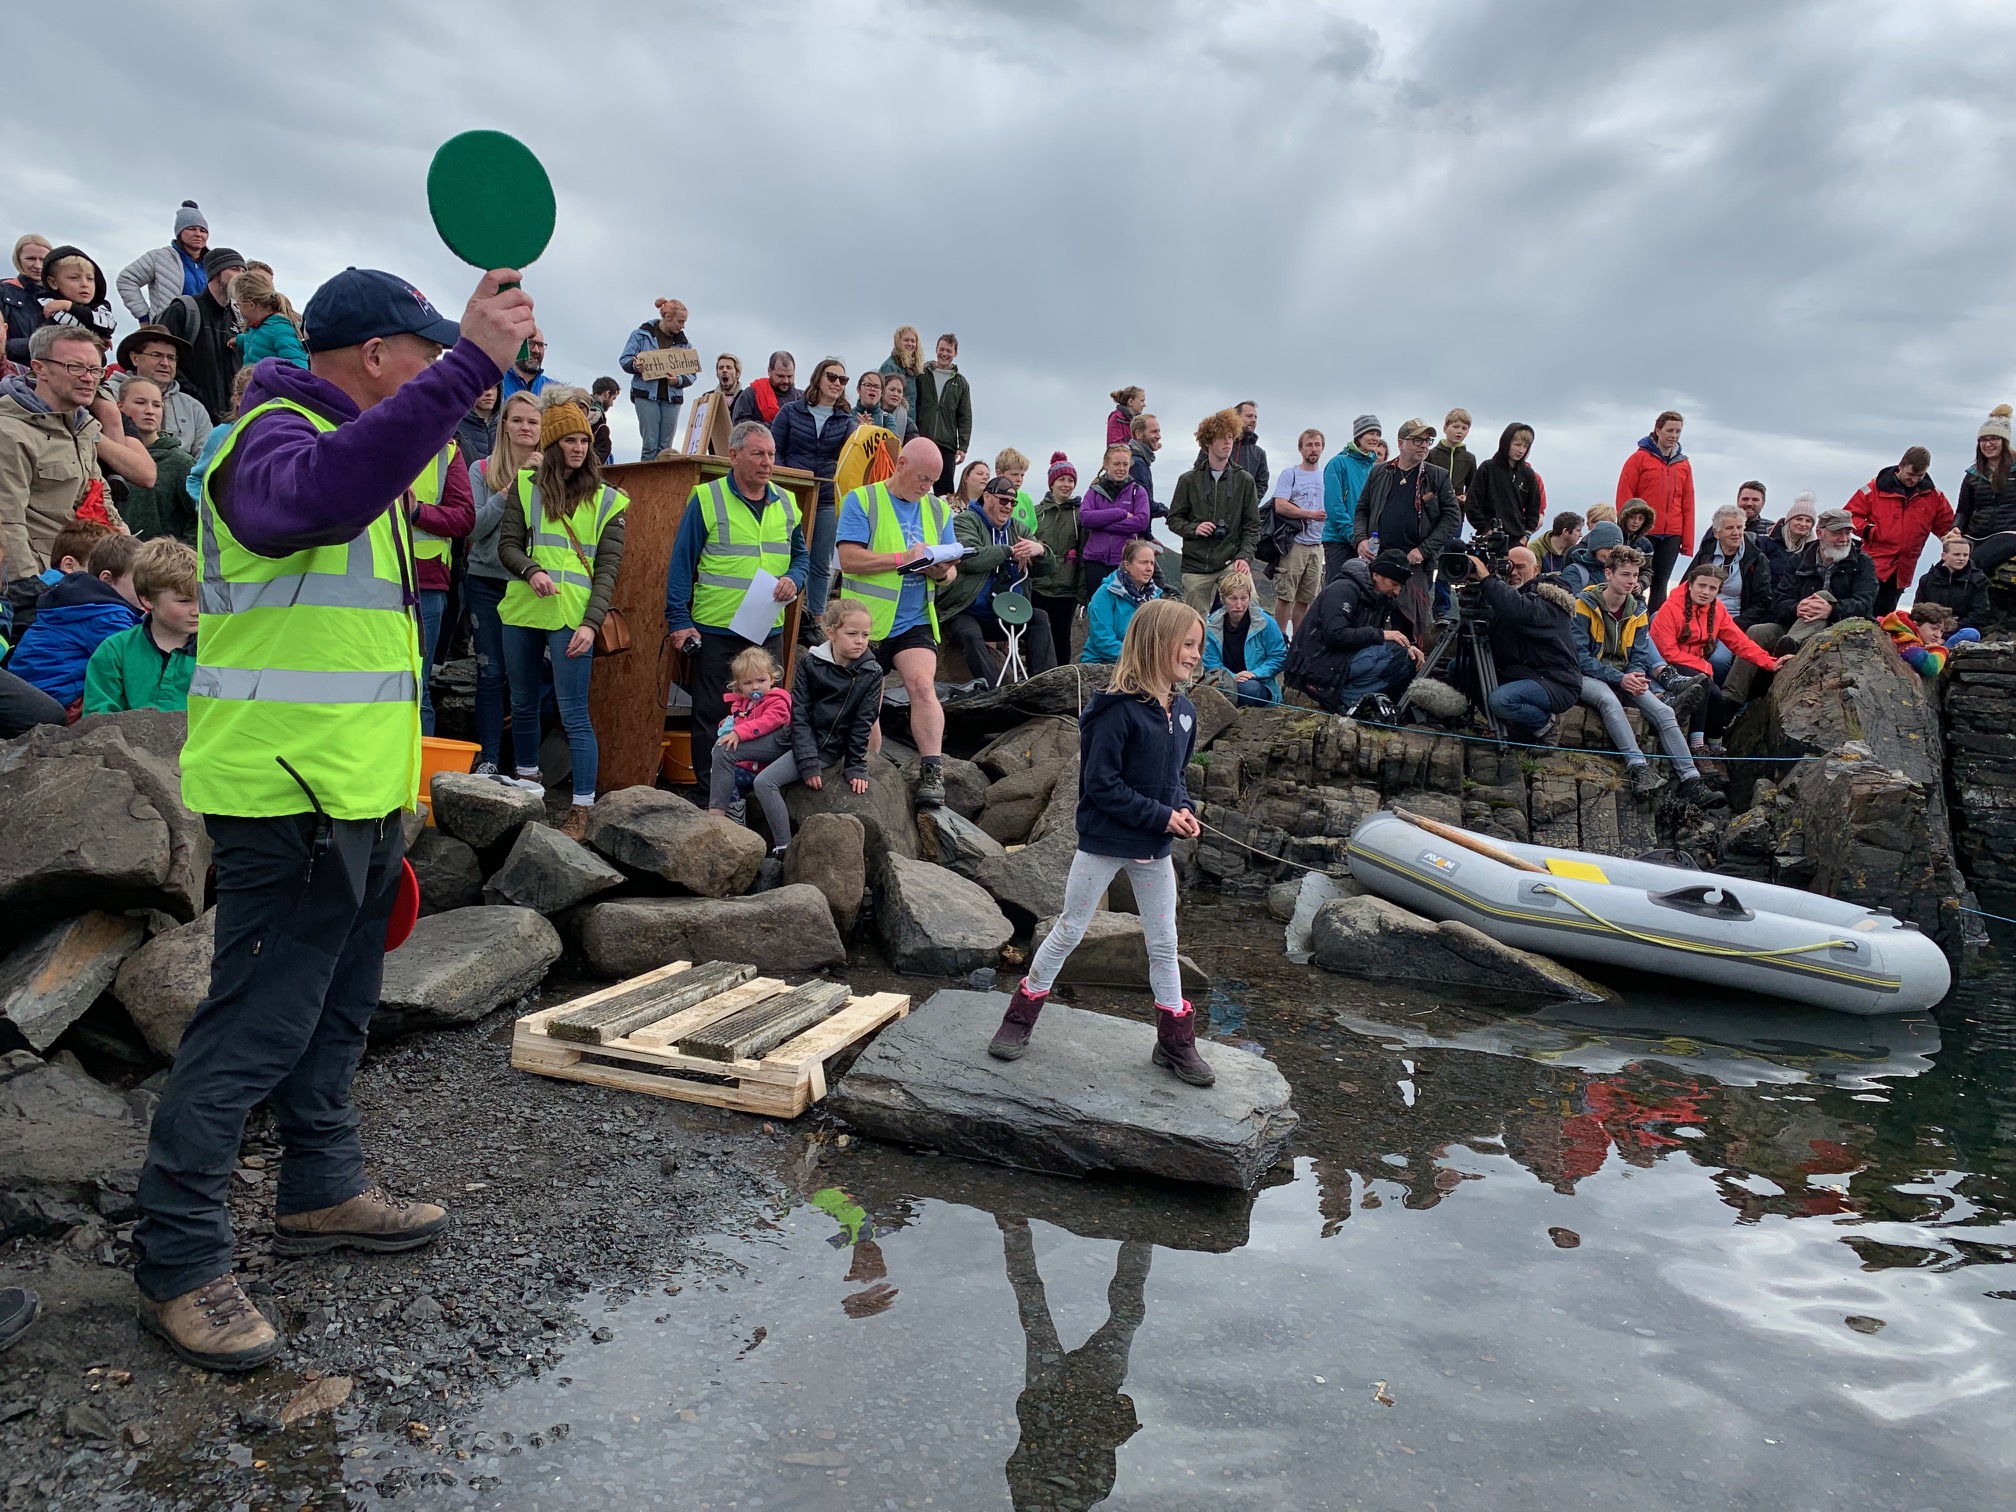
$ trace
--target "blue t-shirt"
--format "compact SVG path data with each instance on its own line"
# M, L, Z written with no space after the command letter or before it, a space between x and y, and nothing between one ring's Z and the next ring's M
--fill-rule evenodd
M868 547L873 545L873 529L864 503L876 490L865 488L851 491L841 505L836 540ZM926 609L928 580L920 573L903 575L899 601L889 634L894 636L927 621ZM904 544L950 545L944 529L928 536L922 501L906 501L888 492L887 500L902 531Z

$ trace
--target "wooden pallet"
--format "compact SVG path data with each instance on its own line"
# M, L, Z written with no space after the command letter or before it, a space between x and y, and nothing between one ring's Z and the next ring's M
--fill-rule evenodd
M681 1039L783 989L783 982L761 976L605 1043L585 1046L548 1035L550 1020L650 987L691 969L692 962L679 961L572 1001L525 1015L513 1027L512 1066L534 1073L780 1118L794 1118L826 1095L825 1062L835 1054L910 1011L910 997L892 992L853 997L828 1017L756 1059L711 1060L681 1052Z

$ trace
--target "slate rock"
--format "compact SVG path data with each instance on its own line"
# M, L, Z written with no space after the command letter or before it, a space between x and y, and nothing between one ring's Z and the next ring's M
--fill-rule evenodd
M508 843L524 824L545 819L544 796L491 778L467 773L443 772L432 777L429 798L435 825L480 852Z
M900 972L945 976L964 976L978 968L994 966L1015 931L988 893L974 882L928 862L890 856L878 874L877 930L890 964Z
M1093 914L1083 937L1067 959L1056 980L1059 986L1107 986L1145 991L1149 988L1147 949L1141 919L1133 913L1100 911ZM1179 952L1178 965L1184 994L1199 1002L1209 990L1210 978L1192 958ZM1031 949L1039 949L1056 923L1054 916L1037 922Z
M590 811L586 835L588 845L632 874L657 877L690 894L717 898L742 894L751 885L769 848L754 831L704 809L675 794L640 785L606 794Z
M753 896L730 898L624 898L589 904L576 911L583 955L596 972L615 978L634 976L684 958L697 965L718 960L754 962L769 975L815 972L844 960L846 953L826 897L817 887L800 883Z
M1214 687L1199 684L1187 690L1186 696L1192 701L1197 713L1197 725L1194 742L1194 751L1203 752L1239 719L1239 709L1226 695Z
M1428 920L1385 899L1370 895L1335 899L1316 910L1312 933L1315 964L1329 971L1381 983L1401 983L1451 989L1503 999L1544 1002L1599 1002L1612 996L1577 973L1541 955L1503 945L1466 923Z
M918 850L920 859L951 870L971 880L982 863L1006 858L1006 851L1002 844L972 821L964 818L947 806L939 809L919 809L917 816Z
M1076 846L1075 811L1078 798L1078 771L1075 763L1063 769L1046 808L1023 848L979 865L974 878L1006 908L1026 917L1026 923L1062 912L1065 887Z
M0 771L0 833L9 837L0 850L0 931L15 939L38 924L99 907L111 909L158 906L179 918L188 916L188 908L171 906L171 837L168 821L137 785L134 775L93 754L18 757L11 769Z
M1010 729L1035 718L1060 717L1075 719L1094 694L1105 690L1113 669L1110 665L1067 663L1014 684L952 699L943 705L948 727L963 733Z
M499 1007L512 1004L538 989L547 971L562 953L562 941L551 923L531 909L513 907L469 907L421 918L405 943L386 956L379 1005L370 1027L373 1038L472 1022Z
M836 1084L827 1106L863 1134L981 1160L1067 1175L1107 1172L1250 1190L1280 1158L1297 1123L1286 1080L1272 1063L1250 1052L1202 1040L1198 1048L1217 1074L1213 1088L1193 1088L1150 1062L1155 1030L1146 1020L1124 1020L1056 1004L1046 1007L1027 1053L1019 1061L994 1061L985 1050L1009 1002L1005 994L945 990L884 1030Z
M999 779L1047 762L1075 761L1079 753L1079 728L1076 718L1058 718L1032 720L998 736L976 753L974 760L991 778Z
M94 911L50 925L19 945L0 962L0 1025L9 1026L31 1049L44 1053L111 983L122 962L141 946L147 929L140 919ZM0 1028L0 1041L7 1039L6 1028Z
M173 1060L183 1034L210 985L216 911L212 907L195 920L156 935L122 965L112 985L113 996L121 1003L153 1052L163 1058Z
M550 915L624 884L624 874L593 852L544 822L524 825L502 866L487 883L486 900L520 906Z
M869 792L854 794L839 763L824 772L820 789L816 791L799 782L785 787L784 794L793 828L801 828L814 814L831 813L854 815L864 824L866 852L871 861L891 852L908 857L916 856L912 788L901 769L880 752L868 758Z
M146 1148L146 1128L122 1097L81 1072L21 1050L0 1055L0 1242L17 1235L59 1232L80 1223L101 1221L101 1207L128 1208Z
M782 881L786 884L810 884L824 896L841 938L850 936L859 918L867 890L866 826L853 814L821 813L810 815L794 834L784 859Z
M410 843L405 857L413 868L420 892L422 916L475 905L482 900L483 874L480 860L473 846L435 827L424 827Z
M1266 895L1266 905L1269 915L1277 921L1285 923L1292 919L1301 890L1301 880L1299 876L1270 885Z
M1024 843L1046 808L1061 776L1068 766L1075 767L1075 758L1071 762L1049 759L1011 773L990 786L978 822L981 828L1003 845Z

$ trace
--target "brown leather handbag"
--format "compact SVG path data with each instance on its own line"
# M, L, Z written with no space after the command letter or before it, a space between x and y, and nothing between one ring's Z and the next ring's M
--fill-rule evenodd
M626 620L621 611L612 604L606 611L595 632L593 655L599 657L628 653L632 648L632 637ZM562 517L559 522L592 585L594 570L593 561L581 546L567 519Z

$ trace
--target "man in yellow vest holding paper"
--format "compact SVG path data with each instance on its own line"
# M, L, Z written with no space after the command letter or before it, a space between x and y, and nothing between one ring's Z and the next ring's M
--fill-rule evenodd
M380 994L385 940L404 854L400 815L414 806L419 772L420 614L409 498L479 394L495 383L533 328L533 304L510 269L485 274L457 327L411 286L387 273L350 268L321 286L304 311L310 368L264 363L207 475L199 504L200 626L182 762L184 802L205 816L216 867L215 947L209 991L185 1032L153 1121L135 1235L141 1322L188 1362L216 1370L249 1370L273 1356L280 1341L236 1283L227 1199L247 1112L269 1098L283 1153L276 1194L273 1251L290 1256L341 1247L388 1252L428 1243L447 1223L443 1209L390 1196L367 1178L350 1086Z
M768 425L754 420L736 423L729 436L730 475L701 484L693 491L675 541L666 584L666 624L674 643L689 658L688 690L693 698L692 759L703 786L710 771L717 728L727 711L726 698L733 659L749 646L764 646L782 667L782 628L788 604L803 591L810 561L796 504L786 491L771 481L777 450ZM765 596L775 612L761 612L756 604L735 628L760 572L774 583ZM761 632L760 640L744 633L753 628Z
M911 738L922 758L915 791L916 802L927 807L942 807L946 793L941 757L945 717L934 688L940 634L935 601L938 584L952 578L965 549L954 541L949 525L949 505L929 491L939 476L942 456L936 443L920 437L903 446L890 479L850 491L840 505L837 533L839 562L846 579L845 593L869 605L873 654L880 665L898 671L909 697Z

